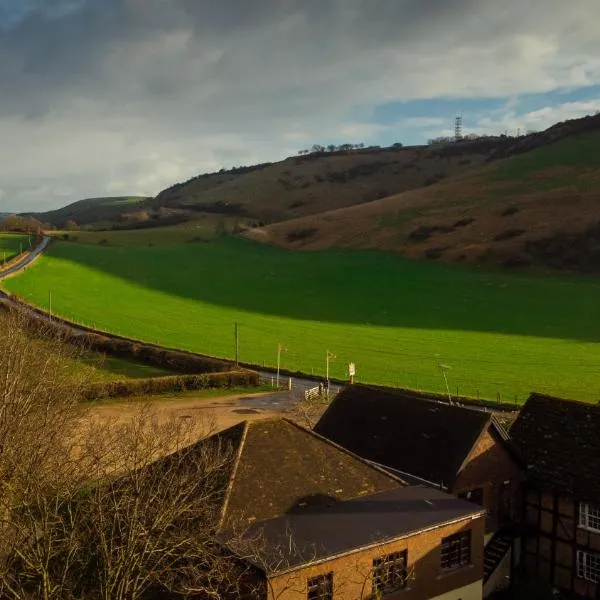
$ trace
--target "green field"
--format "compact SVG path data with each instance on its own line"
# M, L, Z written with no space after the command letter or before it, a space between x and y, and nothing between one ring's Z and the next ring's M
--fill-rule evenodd
M297 253L233 238L221 238L208 243L155 246L101 246L57 241L45 256L23 274L5 282L6 289L44 308L51 289L53 312L76 321L138 339L229 358L235 356L234 323L239 322L240 360L255 364L276 365L278 342L284 346L281 367L324 376L327 350L335 354L330 376L344 379L348 361L356 362L358 380L445 392L441 365L445 365L451 393L522 402L532 389L596 402L600 397L600 281L582 277L547 277L407 260L395 255L371 251L336 251Z
M4 262L19 254L21 251L29 248L29 236L18 234L0 233L0 268Z

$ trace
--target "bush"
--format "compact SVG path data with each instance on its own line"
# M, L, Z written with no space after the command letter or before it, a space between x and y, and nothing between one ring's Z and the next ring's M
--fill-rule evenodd
M454 227L450 226L442 225L435 225L431 226L424 225L420 226L409 234L408 239L413 242L419 242L424 241L430 238L433 234L438 233L450 233L454 231Z
M252 371L241 370L193 375L181 375L121 381L105 382L92 385L85 391L85 399L90 400L108 398L153 395L165 393L190 391L195 390L240 387L258 387L260 383L260 375Z
M521 229L507 229L494 237L494 241L503 241L515 238L522 235L526 231Z
M289 242L293 242L306 240L310 238L317 232L317 228L302 228L300 229L296 229L291 231L287 234L286 239Z
M464 218L459 220L454 223L453 226L454 228L467 226L468 225L474 222L476 219L472 217L466 217Z
M516 206L510 206L506 208L501 212L501 216L509 216L518 213L520 209Z

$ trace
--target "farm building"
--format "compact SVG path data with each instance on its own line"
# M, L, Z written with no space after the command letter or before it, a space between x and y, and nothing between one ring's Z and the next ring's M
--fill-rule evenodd
M528 573L540 577L558 589L584 598L595 599L600 597L600 406L534 394L527 401L511 430L511 436L527 463L527 479L524 496L525 524L524 567Z
M352 384L345 388L330 405L315 427L315 431L376 465L380 466L408 481L438 488L475 503L486 509L486 562L485 569L486 593L505 581L513 566L512 548L515 541L510 531L520 512L519 492L523 474L523 462L504 429L489 412L453 405L410 391L385 389Z
M473 600L482 598L483 554L485 511L476 505L428 487L408 485L397 477L371 464L313 432L284 419L268 419L254 422L244 422L198 443L222 441L232 445L235 458L224 477L219 526L219 540L236 554L236 546L230 543L232 529L242 527L247 540L261 539L260 550L243 559L254 567L255 576L262 579L265 600L315 600L372 598L382 594L389 598L416 599Z

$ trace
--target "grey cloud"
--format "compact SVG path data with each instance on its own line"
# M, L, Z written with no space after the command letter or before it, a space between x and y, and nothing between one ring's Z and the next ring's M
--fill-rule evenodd
M48 0L10 29L0 31L0 187L5 191L0 207L63 204L67 187L73 194L66 201L115 189L146 194L205 169L278 157L313 140L336 139L345 131L380 132L366 119L372 106L387 101L442 97L504 96L600 83L600 62L596 57L600 4L595 0L579 0L566 6L560 0L503 0L327 0L90 0Z

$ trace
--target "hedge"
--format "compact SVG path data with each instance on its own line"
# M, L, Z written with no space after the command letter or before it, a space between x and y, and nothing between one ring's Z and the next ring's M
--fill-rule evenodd
M258 387L260 383L260 375L255 372L243 370L217 373L210 373L195 375L183 375L159 377L133 380L105 382L91 385L84 394L86 400L93 400L107 398L139 396L176 392L182 392L194 390L239 387Z
M0 297L0 308L9 311L16 311L25 316L33 334L42 327L51 329L62 341L82 346L88 350L116 357L129 359L175 372L188 374L211 373L219 373L232 370L236 367L231 362L200 355L160 347L154 345L141 343L131 339L99 333L86 328L72 325L58 318L48 319L46 315L37 309L12 299L4 299Z

